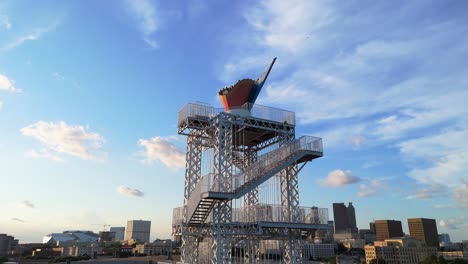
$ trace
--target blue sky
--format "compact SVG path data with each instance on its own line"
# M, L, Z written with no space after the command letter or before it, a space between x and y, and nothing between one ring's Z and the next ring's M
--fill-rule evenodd
M400 219L407 231L406 219L412 217L436 218L440 234L447 231L455 241L468 238L468 109L465 102L468 97L468 3L464 1L257 1L140 1L0 1L0 161L1 201L0 232L11 234L25 242L40 241L45 234L70 229L100 230L99 224L124 225L128 219L147 219L152 221L152 238L170 238L172 209L183 204L184 138L176 135L177 112L188 102L199 101L218 106L217 91L243 77L257 78L274 57L279 57L257 103L296 111L298 135L312 135L324 138L325 156L309 164L300 176L301 205L331 208L332 202L354 202L359 228L366 228L372 219Z

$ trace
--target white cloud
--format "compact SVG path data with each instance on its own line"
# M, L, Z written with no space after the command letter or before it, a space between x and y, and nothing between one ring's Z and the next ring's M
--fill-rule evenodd
M117 188L117 192L123 195L137 197L143 197L144 195L144 193L137 189L133 189L129 187L122 185Z
M18 204L22 207L29 208L35 208L35 206L32 202L28 200L23 200L25 201L22 201Z
M32 149L27 151L25 154L26 157L34 158L38 158L47 159L58 162L63 162L64 160L60 157L49 152L47 149L44 148L39 150L34 150Z
M361 197L365 197L374 196L379 193L377 192L384 187L383 186L381 180L376 180L376 179L370 181L370 184L362 184L360 185L360 189L358 192L358 196Z
M354 148L358 148L365 144L365 143L367 139L364 137L360 135L354 135L349 142Z
M33 137L40 141L45 147L58 153L63 153L83 159L88 160L96 158L96 153L100 148L105 139L97 133L90 132L84 127L80 125L69 125L62 121L56 123L52 122L39 121L21 129L21 133L25 136Z
M65 78L64 76L57 72L53 72L51 75L53 79L58 80L64 80Z
M459 186L454 188L454 198L457 203L458 201L459 206L462 208L468 208L468 184L464 183Z
M8 30L11 29L12 25L10 21L8 16L6 15L0 14L0 27L3 27Z
M49 26L45 27L41 27L33 29L28 33L17 37L11 42L5 46L5 49L12 49L17 47L28 41L31 41L38 40L45 34L52 31L57 27L61 20L57 20L57 21Z
M331 172L330 172L325 179L319 180L319 183L324 186L337 187L356 183L362 180L359 177L353 176L349 170L347 171L339 170L335 170Z
M172 142L174 138L172 137L161 137L157 136L148 140L144 139L140 139L137 144L145 149L143 153L146 162L152 162L158 160L168 167L173 169L180 168L184 168L185 164L185 153L181 150Z
M157 9L154 2L147 0L126 0L125 3L127 8L133 16L137 22L139 30L143 33L143 39L150 47L154 48L158 48L158 44L155 40L151 38L151 35L155 33L159 28L159 18L157 13Z
M461 229L468 228L468 218L467 218L463 216L456 218L452 218L444 219L440 220L439 223L440 227L450 229L458 229L463 228Z
M15 87L15 81L8 78L7 76L0 74L0 90L11 92L17 92L20 90Z
M419 166L413 169L409 172L409 176L424 184L433 185L439 185L453 188L462 183L463 179L467 180L468 170L468 164L465 157L468 157L468 142L464 139L468 138L468 129L452 130L443 131L438 134L412 139L404 141L399 144L400 152L407 158L411 160L421 161L425 161L426 166Z
M426 188L424 188L416 190L416 192L412 194L407 196L406 199L412 200L413 199L420 199L424 200L431 199L438 196L445 195L447 191L446 190L443 186L435 186L437 185Z
M317 40L316 31L334 19L330 9L321 1L312 1L294 0L290 1L274 0L272 1L261 1L257 7L256 5L249 7L244 15L247 21L258 34L258 38L253 40L260 45L292 53L296 53L313 45Z
M21 222L19 223L24 223L25 221L21 219L17 218L11 218L12 221Z

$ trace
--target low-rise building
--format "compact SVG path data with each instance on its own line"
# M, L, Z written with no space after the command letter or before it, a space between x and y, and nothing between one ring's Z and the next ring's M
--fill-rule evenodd
M152 243L137 244L135 248L134 249L134 253L141 254L145 254L150 256L157 255L166 255L171 251L172 245L172 241L170 240L157 240Z
M335 255L335 245L331 243L304 243L302 246L302 254L303 260L313 260L324 259L328 259Z
M364 239L342 239L344 240L340 240L340 241L345 247L349 249L356 248L364 249L365 244L366 244Z
M442 256L445 260L450 261L457 259L462 259L466 261L468 261L468 251L449 251L445 252L438 252L437 254L438 256Z
M407 237L401 238L387 239L383 241L375 241L373 246L369 245L365 246L366 263L369 264L371 260L376 259L383 259L388 264L416 264L424 259L429 256L433 255L437 255L437 247L430 247L426 246L423 242L413 238Z

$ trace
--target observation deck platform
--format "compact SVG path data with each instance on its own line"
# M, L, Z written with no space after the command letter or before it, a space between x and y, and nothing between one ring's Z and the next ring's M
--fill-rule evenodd
M188 103L178 112L178 133L182 135L189 135L191 131L198 130L202 132L201 137L211 137L210 130L211 120L213 120L219 115L226 115L229 120L234 124L233 129L233 146L255 146L267 141L276 136L275 131L294 131L295 123L295 113L290 111L254 104L247 103L240 107L233 109L229 112L224 112L224 108L215 108L211 106L199 103Z

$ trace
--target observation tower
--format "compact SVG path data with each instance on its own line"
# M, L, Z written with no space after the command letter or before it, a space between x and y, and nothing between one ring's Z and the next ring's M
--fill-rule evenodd
M173 237L181 242L181 263L270 263L275 259L282 263L302 263L301 248L304 238L319 229L327 229L328 215L327 209L299 206L298 174L307 163L323 155L322 140L316 137L304 136L296 138L295 131L295 113L288 111L259 105L255 102L275 62L275 58L258 80L247 79L239 80L235 85L219 90L219 96L223 105L222 109L199 103L188 103L178 112L178 133L187 136L184 196L184 205L173 210Z

